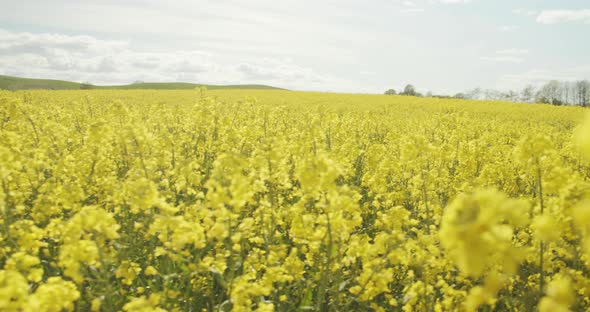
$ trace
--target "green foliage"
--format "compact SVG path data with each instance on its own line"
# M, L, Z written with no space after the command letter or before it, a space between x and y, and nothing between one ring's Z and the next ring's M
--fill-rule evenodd
M403 92L400 93L400 95L412 96L416 96L420 97L423 95L418 92L417 91L413 85L409 84L407 85L406 85L403 91Z

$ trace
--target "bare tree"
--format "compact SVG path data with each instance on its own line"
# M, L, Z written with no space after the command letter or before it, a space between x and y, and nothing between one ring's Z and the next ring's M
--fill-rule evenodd
M561 88L562 102L567 105L572 104L574 103L573 99L574 95L574 83L573 83L569 81L565 81L561 83Z
M502 93L501 95L501 99L507 101L517 102L518 100L518 92L512 90L508 90L508 91Z
M575 85L575 102L579 105L583 106L584 107L588 106L590 98L590 82L587 80L580 80L582 81L577 81Z
M467 91L464 93L458 93L454 96L431 95L434 97L445 98L459 98L477 100L499 100L515 102L538 103L543 103L555 105L577 105L585 107L590 106L590 81L586 79L578 81L564 81L552 80L547 82L538 88L531 84L527 85L524 89L517 91L513 90L501 91L493 89L483 89L478 87ZM403 91L398 94L402 95L410 95L421 96L412 85L407 85ZM428 91L427 95L432 94Z
M561 96L561 85L559 81L555 80L552 80L542 86L540 90L538 91L536 100L541 103L544 103L556 105L562 105Z
M481 99L482 95L483 92L481 88L477 87L478 88L475 88L466 92L465 96L467 97L465 98L477 100Z
M522 90L520 96L520 100L523 102L533 102L535 99L535 87L532 85L528 85Z
M497 90L491 89L487 89L483 91L485 99L488 100L498 100L502 98L502 92Z

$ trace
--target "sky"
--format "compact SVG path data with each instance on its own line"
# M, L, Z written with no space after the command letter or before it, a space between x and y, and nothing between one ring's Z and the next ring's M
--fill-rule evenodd
M452 94L477 87L505 90L522 88L530 83L538 85L551 79L572 80L590 78L590 0L260 0L173 0L51 0L0 0L0 74L27 77L69 80L97 84L125 84L137 81L162 82L177 81L210 84L264 84L298 90L362 93L381 93L390 88L399 90L410 82L420 91L438 94Z

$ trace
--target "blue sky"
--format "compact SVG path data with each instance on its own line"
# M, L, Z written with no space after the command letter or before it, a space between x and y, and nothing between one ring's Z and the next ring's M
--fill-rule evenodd
M550 79L571 80L590 78L590 3L586 0L528 0L518 1L496 0L280 0L157 1L153 0L54 1L26 0L14 1L0 0L0 74L87 81L98 84L125 83L136 81L184 81L215 84L260 83L302 90L380 93L389 88L401 89L406 83L412 83L424 92L453 93L477 87L503 89L519 89L530 83L539 84Z

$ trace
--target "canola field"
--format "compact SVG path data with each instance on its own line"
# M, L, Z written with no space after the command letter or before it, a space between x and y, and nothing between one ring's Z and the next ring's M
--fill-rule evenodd
M0 311L518 311L587 311L590 307L590 122L582 108L392 96L331 94L282 91L200 91L44 91L0 93Z

